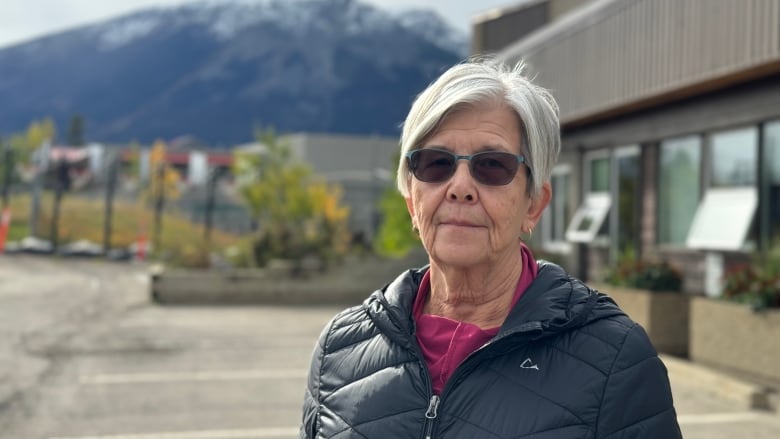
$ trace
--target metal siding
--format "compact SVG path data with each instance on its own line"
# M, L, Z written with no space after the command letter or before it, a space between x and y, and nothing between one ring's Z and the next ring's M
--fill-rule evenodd
M593 16L579 17L580 21L569 27L561 26L546 39L537 39L533 45L521 46L508 56L525 57L543 85L552 88L561 106L561 118L564 123L621 106L780 60L780 0L618 0L596 10Z

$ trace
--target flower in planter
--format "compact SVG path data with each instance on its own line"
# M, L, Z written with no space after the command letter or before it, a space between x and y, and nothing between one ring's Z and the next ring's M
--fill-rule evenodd
M762 267L761 265L743 263L730 268L724 275L723 297L737 302L748 304L756 310L768 308L780 308L780 272Z

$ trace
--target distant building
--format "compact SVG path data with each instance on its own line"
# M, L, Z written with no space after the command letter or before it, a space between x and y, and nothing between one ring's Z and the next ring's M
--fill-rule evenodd
M598 278L604 267L629 248L646 257L659 257L685 267L685 291L718 294L720 276L733 262L746 259L753 250L780 244L780 0L594 0L539 27L545 19L538 10L570 2L548 1L521 2L517 7L476 22L474 47L492 51L508 62L525 59L537 83L550 89L560 104L563 148L560 160L552 175L554 198L534 236L543 250L559 255L581 277ZM515 40L507 37L513 27L506 22L517 23Z

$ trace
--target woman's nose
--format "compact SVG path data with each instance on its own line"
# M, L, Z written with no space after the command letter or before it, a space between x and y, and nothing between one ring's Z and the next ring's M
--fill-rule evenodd
M454 173L450 180L450 183L447 190L447 198L452 201L465 201L470 202L476 200L476 190L475 183L469 169L469 163L465 160L461 160L456 164L456 168Z

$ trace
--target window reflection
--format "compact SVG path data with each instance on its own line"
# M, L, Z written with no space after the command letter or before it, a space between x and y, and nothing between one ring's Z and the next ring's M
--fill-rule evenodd
M696 135L682 138L672 139L662 142L660 150L658 185L658 239L659 243L684 245L699 202L700 182L701 139Z

